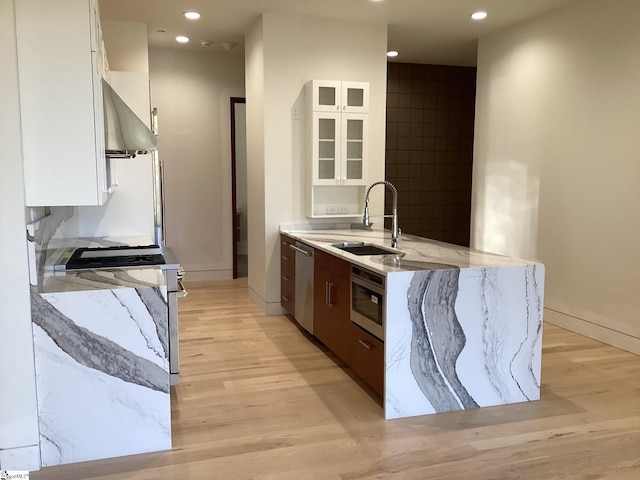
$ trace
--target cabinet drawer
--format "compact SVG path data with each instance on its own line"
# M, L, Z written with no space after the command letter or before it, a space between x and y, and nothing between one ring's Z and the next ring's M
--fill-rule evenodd
M281 289L290 292L295 292L295 276L289 272L284 272L284 270L281 274Z
M384 389L384 343L356 325L352 323L352 370L359 376L378 394L383 395Z
M295 257L291 256L281 255L281 275L285 275L291 277L295 277Z
M287 290L281 289L281 306L288 312L292 315L295 315L295 298L293 293Z
M295 239L281 233L280 238L281 264L281 304L284 309L292 315L295 315L295 252L288 246L295 243Z
M281 274L286 274L291 277L295 277L295 252L289 247L289 243L281 242Z
M290 244L295 244L295 239L285 234L280 234L281 243Z

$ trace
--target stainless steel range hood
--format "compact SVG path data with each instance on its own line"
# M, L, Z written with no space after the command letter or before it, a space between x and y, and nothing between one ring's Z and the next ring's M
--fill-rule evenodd
M157 138L144 123L103 78L102 83L103 96L106 156L112 158L133 158L138 154L142 154L157 150Z

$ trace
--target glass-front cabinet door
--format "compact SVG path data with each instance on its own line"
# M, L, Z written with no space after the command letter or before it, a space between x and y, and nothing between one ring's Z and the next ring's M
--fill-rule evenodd
M336 185L340 177L340 143L341 115L338 113L313 113L313 150L312 154L313 158L314 182L315 185Z
M341 110L342 96L342 81L320 80L312 80L313 111L326 112L338 112Z
M341 83L342 91L341 96L342 108L342 112L347 113L368 113L369 95L369 84L364 82L355 82L343 81Z
M368 121L367 115L359 114L343 114L342 119L343 145L341 184L348 185L361 185L365 183L366 175L365 169L366 167L367 139Z

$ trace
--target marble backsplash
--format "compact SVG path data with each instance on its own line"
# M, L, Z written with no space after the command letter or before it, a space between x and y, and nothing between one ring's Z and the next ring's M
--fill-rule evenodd
M27 227L27 235L29 262L30 278L31 285L35 286L42 282L42 277L46 265L52 261L58 246L64 244L67 240L78 236L79 227L75 207L36 207L27 209L26 216L28 220Z
M126 245L144 245L152 243L150 238L146 236L111 237L84 237L79 235L80 229L79 217L76 207L58 206L60 207L42 207L28 208L26 212L27 224L27 240L29 260L30 282L32 286L43 285L43 276L53 271L56 264L66 259L71 253L73 249L81 246L88 247L103 247Z

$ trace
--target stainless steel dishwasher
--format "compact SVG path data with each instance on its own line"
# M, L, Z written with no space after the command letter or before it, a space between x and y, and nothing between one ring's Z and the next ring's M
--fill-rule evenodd
M295 245L289 245L295 252L295 310L294 315L297 322L310 333L313 334L314 276L314 252L312 248L305 244L297 241Z

